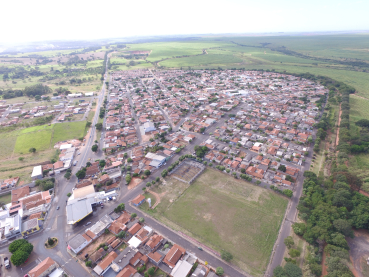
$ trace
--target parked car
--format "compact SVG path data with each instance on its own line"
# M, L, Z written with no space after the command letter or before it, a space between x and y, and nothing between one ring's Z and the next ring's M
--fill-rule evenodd
M57 206L56 210L59 210L60 208L61 207Z
M5 268L8 269L11 267L10 262L8 257L5 257L4 260Z
M88 222L84 225L86 226L90 225L92 222Z

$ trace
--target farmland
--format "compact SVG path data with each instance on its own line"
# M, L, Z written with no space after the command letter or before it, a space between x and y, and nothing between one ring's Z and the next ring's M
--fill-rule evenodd
M207 169L190 185L184 183L168 177L165 185L152 189L157 193L162 195L161 202L154 210L149 210L146 204L142 209L173 228L183 232L219 252L223 249L233 254L235 264L255 276L261 276L267 265L287 204L287 200L265 189L230 177L212 169Z

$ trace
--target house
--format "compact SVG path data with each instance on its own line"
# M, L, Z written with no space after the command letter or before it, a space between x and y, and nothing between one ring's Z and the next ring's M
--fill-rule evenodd
M36 166L33 169L32 174L31 176L32 180L42 179L43 177L42 166L40 165Z
M169 251L164 258L163 262L169 266L170 268L174 268L177 263L182 256L186 253L186 250L180 246L176 244L169 250Z
M119 256L118 255L115 251L112 251L100 262L97 264L93 270L98 276L103 276L105 272L109 269L114 260L115 259Z
M150 262L157 266L161 263L165 256L164 254L158 251L154 252L150 252L147 256L149 258Z
M54 260L49 257L48 257L45 259L35 267L28 272L26 276L31 277L45 277L50 275L50 273L54 271L58 266L58 265Z
M18 201L19 199L29 195L30 193L30 188L28 185L26 186L15 189L14 188L11 192L11 202L14 203L18 203Z
M141 194L140 194L131 201L133 205L137 207L141 205L141 204L145 202L146 198Z
M85 234L78 234L74 237L68 242L68 249L72 250L75 254L77 254L81 251L88 245L92 242L92 238L88 236L88 235L84 233Z
M207 272L206 266L205 268L204 266L199 264L190 277L205 277L205 276Z
M157 249L164 240L165 239L161 236L157 234L154 234L154 235L150 237L148 241L147 241L145 245L145 249L151 252L152 252Z

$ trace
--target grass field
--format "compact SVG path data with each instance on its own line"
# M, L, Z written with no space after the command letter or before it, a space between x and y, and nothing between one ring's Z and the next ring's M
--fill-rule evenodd
M173 228L184 232L219 252L223 249L233 254L235 263L244 270L255 276L261 276L267 265L288 201L270 191L236 179L212 169L206 169L191 186L174 179L168 178L167 185L152 189L156 192L163 195L160 204L153 210L148 210L146 205L141 208Z
M53 145L58 142L63 141L70 139L76 139L84 137L86 133L86 123L85 121L81 121L79 122L68 122L59 124L55 124L53 131L53 136L51 142L52 146Z
M23 134L19 135L17 138L15 146L14 151L19 154L23 154L28 152L30 148L36 148L37 151L42 151L50 148L50 143L52 135L52 130L42 130L40 131L30 132Z
M0 203L2 203L6 204L11 202L11 193L7 194L0 196Z

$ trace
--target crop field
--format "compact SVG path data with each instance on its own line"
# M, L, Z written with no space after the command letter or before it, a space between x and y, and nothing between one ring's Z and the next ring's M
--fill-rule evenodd
M212 169L207 169L190 185L171 178L167 178L165 186L161 186L151 189L161 195L161 203L153 210L149 210L147 206L141 208L173 228L183 232L215 250L219 252L223 249L233 254L234 258L233 262L246 271L255 276L261 276L267 265L288 201L284 198L268 190L234 178Z

